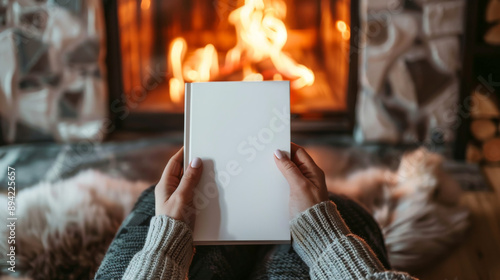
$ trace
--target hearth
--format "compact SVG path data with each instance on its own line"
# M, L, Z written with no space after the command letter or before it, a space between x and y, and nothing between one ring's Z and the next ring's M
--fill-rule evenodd
M351 131L354 123L354 111L357 88L357 53L352 46L357 46L358 14L357 3L346 0L216 0L212 1L196 0L118 0L104 2L107 31L107 61L110 91L111 110L121 128L131 130L151 130L182 129L183 120L184 82L262 80L289 80L291 87L291 107L294 130L323 131Z

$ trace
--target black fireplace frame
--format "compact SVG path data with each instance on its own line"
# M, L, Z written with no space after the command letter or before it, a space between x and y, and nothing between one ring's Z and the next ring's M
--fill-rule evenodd
M118 0L104 0L103 4L106 27L106 60L108 83L110 116L114 126L120 131L160 132L167 131L183 131L184 113L178 113L132 112L126 105L122 83L121 64L120 41L118 23ZM355 110L358 87L358 59L359 55L358 40L360 27L359 16L359 1L351 0L351 36L350 40L349 69L347 91L347 109L343 111L330 112L321 114L314 113L292 114L292 131L297 132L332 133L349 134L353 132L355 121Z

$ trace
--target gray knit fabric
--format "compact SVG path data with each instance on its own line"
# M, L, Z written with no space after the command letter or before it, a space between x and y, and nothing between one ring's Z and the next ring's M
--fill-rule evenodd
M146 241L152 219L155 214L155 201L154 190L155 186L153 185L142 193L132 211L123 222L108 250L103 260L95 277L96 280L115 280L122 279L126 269L134 256L143 249ZM212 246L197 246L196 252L189 268L189 280L218 280L247 279L249 275L253 273L255 264L260 261L265 261L264 257L273 245L217 245ZM379 238L375 239L372 246L384 248L380 233ZM365 223L366 224L373 220L367 213ZM354 217L348 221L356 221L357 215L348 215ZM297 265L302 266L306 266L301 260ZM342 204L343 200L338 199L336 203ZM374 230L378 230L377 226Z
M291 230L293 241L293 246L295 251L310 268L310 279L385 279L389 276L393 279L412 279L412 277L405 273L393 272L379 273L385 271L384 267L364 240L357 236L352 234L337 210L335 204L330 201L325 201L314 206L303 212L291 221Z
M290 244L282 244L280 245L275 245L260 261L256 266L254 272L248 279L255 280L305 280L310 279L309 274L309 268L296 253Z
M364 240L357 236L352 234L332 202L328 201L320 203L310 208L291 221L293 244L295 251L308 266L311 279L399 279L404 280L415 279L405 273L385 271L384 267ZM165 216L159 216L152 219L147 238L143 249L137 253L131 261L126 271L123 279L187 279L189 266L193 253L191 232L184 223L177 221Z
M109 248L95 276L95 280L115 280L122 279L124 273L127 268L130 261L135 255L139 251L143 248L150 228L150 222L155 213L154 185L144 191L140 196L131 213L125 218Z
M131 280L142 279L184 279L186 277L193 254L192 237L192 232L186 224L180 221L172 219L166 216L154 216L151 221L151 225L143 249L136 254L130 263L124 275L123 279Z

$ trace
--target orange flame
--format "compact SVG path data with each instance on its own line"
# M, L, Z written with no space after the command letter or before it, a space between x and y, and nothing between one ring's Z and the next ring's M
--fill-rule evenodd
M303 65L298 64L290 57L282 51L287 39L287 29L282 19L286 14L286 4L280 0L246 0L243 6L233 11L229 16L229 22L235 26L238 40L236 46L229 51L226 58L226 63L230 66L240 62L241 54L244 53L253 62L257 62L269 57L279 73L292 79L291 87L295 89L299 89L303 87L312 85L315 78L313 72L308 68ZM245 76L244 80L248 78Z
M338 31L340 31L344 40L349 40L350 38L350 30L348 26L344 21L340 20L339 19L336 23L336 27Z
M234 70L242 68L243 80L263 81L264 77L261 73L254 72L253 64L269 58L278 73L273 74L273 80L291 79L291 88L298 89L313 85L315 76L311 69L297 62L282 50L287 41L287 29L283 21L286 15L286 3L281 0L245 0L244 5L230 13L228 18L229 22L235 26L237 42L235 46L225 54L225 68ZM214 80L219 74L218 52L212 44L208 44L204 47L196 50L186 59L184 59L187 48L187 42L182 38L178 37L171 42L169 54L169 67L173 72L173 76L169 81L171 101L178 103L182 102L183 88L184 81L191 82L198 82ZM337 28L342 34L344 39L351 34L344 21L337 21Z
M185 77L188 82L203 82L210 81L210 78L218 75L219 70L218 63L218 57L217 52L215 48L212 44L207 44L204 48L200 48L194 51L193 55L186 61L183 67L183 72Z
M151 2L150 0L142 0L141 5L141 9L144 10L148 10L150 8Z
M169 56L173 74L173 77L169 81L169 91L171 100L176 103L180 103L182 102L184 87L184 81L182 73L182 61L185 55L185 51L187 47L186 41L182 38L177 38L172 41L170 49L170 54Z

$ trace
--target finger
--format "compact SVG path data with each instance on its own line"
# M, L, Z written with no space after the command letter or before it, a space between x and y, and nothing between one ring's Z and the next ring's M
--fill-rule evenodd
M299 148L303 148L302 147L292 142L291 143L291 150L292 158L293 156Z
M156 189L157 195L163 196L166 201L175 190L179 184L181 176L183 165L183 146L169 161L166 166L163 172L160 180L157 185Z
M201 158L195 157L191 162L187 169L184 173L181 180L179 185L176 191L176 193L184 198L188 199L192 199L193 191L197 184L198 184L202 174L203 169L202 162Z
M290 186L292 186L306 182L306 179L301 172L294 162L292 162L281 150L276 150L274 154L275 162L277 166L281 172L288 182Z
M324 175L323 171L319 168L310 155L306 152L304 148L297 146L297 148L292 158L293 163L294 162L304 175L306 177L311 179L314 178L322 178Z

